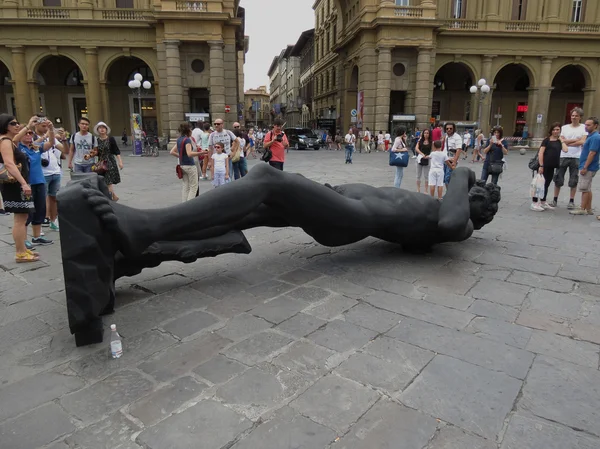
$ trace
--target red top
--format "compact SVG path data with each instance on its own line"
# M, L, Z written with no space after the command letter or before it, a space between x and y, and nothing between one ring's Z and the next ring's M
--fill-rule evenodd
M283 136L283 141L279 142L275 141L269 148L271 149L273 156L271 161L276 162L285 162L285 148L284 144L289 144L287 137L282 130ZM264 144L270 143L273 138L272 131L267 133L264 139Z
M441 142L442 138L442 132L441 128L437 127L433 129L431 133L432 137L432 141L440 140Z

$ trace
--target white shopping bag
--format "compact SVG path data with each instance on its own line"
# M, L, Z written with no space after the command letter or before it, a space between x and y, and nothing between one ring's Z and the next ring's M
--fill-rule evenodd
M542 174L537 174L532 180L530 187L530 197L535 198L543 198L544 194L544 188L545 180Z

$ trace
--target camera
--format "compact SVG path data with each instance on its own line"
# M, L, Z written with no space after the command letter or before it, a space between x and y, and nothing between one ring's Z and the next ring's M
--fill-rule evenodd
M48 167L50 163L48 159L42 158L41 159L41 163L42 167Z
M276 141L278 142L282 142L283 140L283 134L278 134L276 137Z
M46 117L39 117L38 115L37 122L38 124L43 123L46 119Z

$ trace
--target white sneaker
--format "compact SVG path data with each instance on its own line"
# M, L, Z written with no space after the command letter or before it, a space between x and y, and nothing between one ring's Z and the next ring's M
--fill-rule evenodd
M538 212L543 212L545 209L538 203L535 202L531 204L530 209L530 210Z
M412 159L416 159L418 157L414 155L413 154Z
M555 208L550 205L546 202L541 202L541 207L545 210L554 210Z

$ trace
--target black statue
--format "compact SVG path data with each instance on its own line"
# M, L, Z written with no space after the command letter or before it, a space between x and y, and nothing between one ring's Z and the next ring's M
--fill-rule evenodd
M357 242L370 236L401 245L405 250L416 251L428 250L436 243L467 240L478 229L491 221L498 209L501 188L476 180L475 173L466 168L456 168L443 203L427 195L390 187L377 188L363 184L349 184L338 186L322 185L300 175L279 171L264 163L253 168L246 177L201 195L195 199L169 208L146 210L134 209L111 201L101 178L94 175L72 183L59 193L59 213L62 250L70 328L79 346L102 341L102 326L100 316L112 312L114 304L114 282L118 277L138 274L143 268L156 266L166 260L192 261L225 253L248 253L252 250L241 231L256 227L299 227L324 246L339 246ZM210 214L198 213L209 209Z

